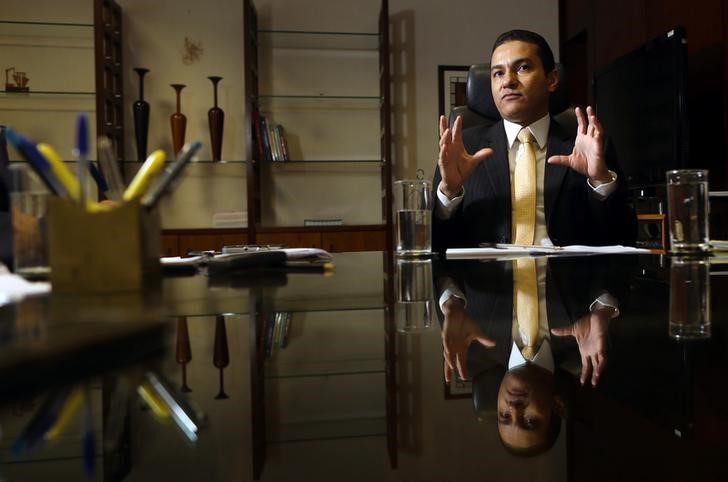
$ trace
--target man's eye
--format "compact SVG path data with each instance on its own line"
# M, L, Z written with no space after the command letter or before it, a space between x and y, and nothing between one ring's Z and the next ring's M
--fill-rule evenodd
M536 420L532 418L525 418L524 420L524 424L527 429L532 430L536 428L538 424L537 420Z
M492 74L494 78L497 78L502 76L503 75L501 71L494 71L496 72L492 72L494 73Z
M509 422L511 418L509 413L505 412L500 412L499 415L500 421L503 423L507 423Z

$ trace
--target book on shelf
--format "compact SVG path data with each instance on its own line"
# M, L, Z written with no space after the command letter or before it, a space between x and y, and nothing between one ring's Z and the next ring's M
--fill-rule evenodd
M258 113L253 113L254 122L255 128L256 142L258 146L258 153L260 160L265 160L275 162L281 162L290 160L288 145L286 137L285 130L282 125L271 123L265 116Z
M261 161L262 160L272 161L271 148L269 133L268 124L266 117L261 115L259 119L260 119L260 126L262 141L265 157L261 157Z
M304 219L304 227L327 226L343 226L343 219Z
M287 141L284 127L280 124L277 124L275 127L282 161L289 161L290 159Z

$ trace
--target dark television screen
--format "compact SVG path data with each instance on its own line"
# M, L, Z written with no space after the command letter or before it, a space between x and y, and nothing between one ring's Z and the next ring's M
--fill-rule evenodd
M688 166L688 128L686 98L687 70L687 41L683 28L675 28L614 62L606 68L595 73L593 89L598 118L604 127L606 135L613 143L630 188L641 188L660 185L664 187L665 171Z

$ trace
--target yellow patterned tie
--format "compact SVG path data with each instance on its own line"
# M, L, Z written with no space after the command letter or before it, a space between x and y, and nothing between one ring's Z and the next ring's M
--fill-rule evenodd
M533 143L535 139L528 128L523 128L518 134L518 139L523 146L519 155L516 159L513 184L514 186L512 204L513 244L534 244L536 193L536 161Z
M533 143L535 139L527 128L523 128L518 135L518 139L523 146L516 160L514 175L514 183L512 206L513 242L517 244L534 244L536 191L536 161ZM527 258L516 260L514 278L514 295L516 302L516 317L524 344L522 351L525 358L532 360L535 355L538 341L539 325L537 277L535 260Z

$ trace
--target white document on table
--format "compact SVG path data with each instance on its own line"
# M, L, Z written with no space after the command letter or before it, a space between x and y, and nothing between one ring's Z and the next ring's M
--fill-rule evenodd
M649 254L651 251L649 249L618 245L602 246L573 245L565 246L517 246L499 245L499 247L461 248L451 248L446 250L446 259L486 259L509 258L523 256L552 256L556 255L561 256L595 254Z

